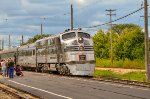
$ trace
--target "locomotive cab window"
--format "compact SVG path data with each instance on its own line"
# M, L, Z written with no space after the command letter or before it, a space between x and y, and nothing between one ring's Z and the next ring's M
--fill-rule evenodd
M76 36L75 32L71 32L71 33L64 34L62 35L62 39L65 40L73 38L77 37Z
M47 46L48 44L48 40L45 40L44 42L44 46Z
M36 45L36 46L40 47L38 46L41 46L41 42L37 42Z
M54 39L52 38L48 40L49 45L53 45L54 43Z
M89 34L88 33L78 32L78 37L81 37L89 39L91 38Z

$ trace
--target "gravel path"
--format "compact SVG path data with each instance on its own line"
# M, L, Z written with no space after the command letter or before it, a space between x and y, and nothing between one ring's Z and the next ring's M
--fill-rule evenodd
M140 69L129 69L115 68L104 68L96 67L96 70L110 70L116 73L123 74L136 71L140 71L144 72L146 70Z

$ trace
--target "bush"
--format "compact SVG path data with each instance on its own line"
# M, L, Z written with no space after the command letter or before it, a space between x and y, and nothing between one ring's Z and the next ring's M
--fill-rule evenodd
M145 65L143 60L131 60L133 61L126 59L124 61L122 60L117 60L119 61L114 60L112 65L111 62L109 59L102 59L96 58L96 66L98 67L113 68L119 68L134 69L145 69Z
M104 77L115 78L124 80L139 81L145 82L146 80L146 73L144 72L139 71L126 73L127 74L121 74L115 73L110 70L96 70L94 74L95 77Z

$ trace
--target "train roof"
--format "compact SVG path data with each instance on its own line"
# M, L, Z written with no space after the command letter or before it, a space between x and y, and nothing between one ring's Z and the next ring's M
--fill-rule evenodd
M42 39L37 40L35 43L38 42L49 39L53 38L58 37L61 35L66 34L72 32L84 32L80 29L76 29L72 30L67 29L69 30L66 30L63 32L56 35L51 35L53 36L46 37Z
M18 47L20 49L18 50L29 48L34 48L35 44L33 43L31 44L29 44Z
M11 52L9 53L16 51L17 49L17 47L13 48L11 48L1 51L0 50L0 54L4 53L8 53Z

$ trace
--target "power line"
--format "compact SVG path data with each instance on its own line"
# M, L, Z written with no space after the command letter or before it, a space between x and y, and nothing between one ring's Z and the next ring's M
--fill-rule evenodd
M143 7L141 7L141 8L131 13L119 18L112 21L110 22L114 22L125 18L141 10L145 8ZM103 26L111 23L109 22L104 23L99 25L92 26L84 27L81 28L93 28Z

